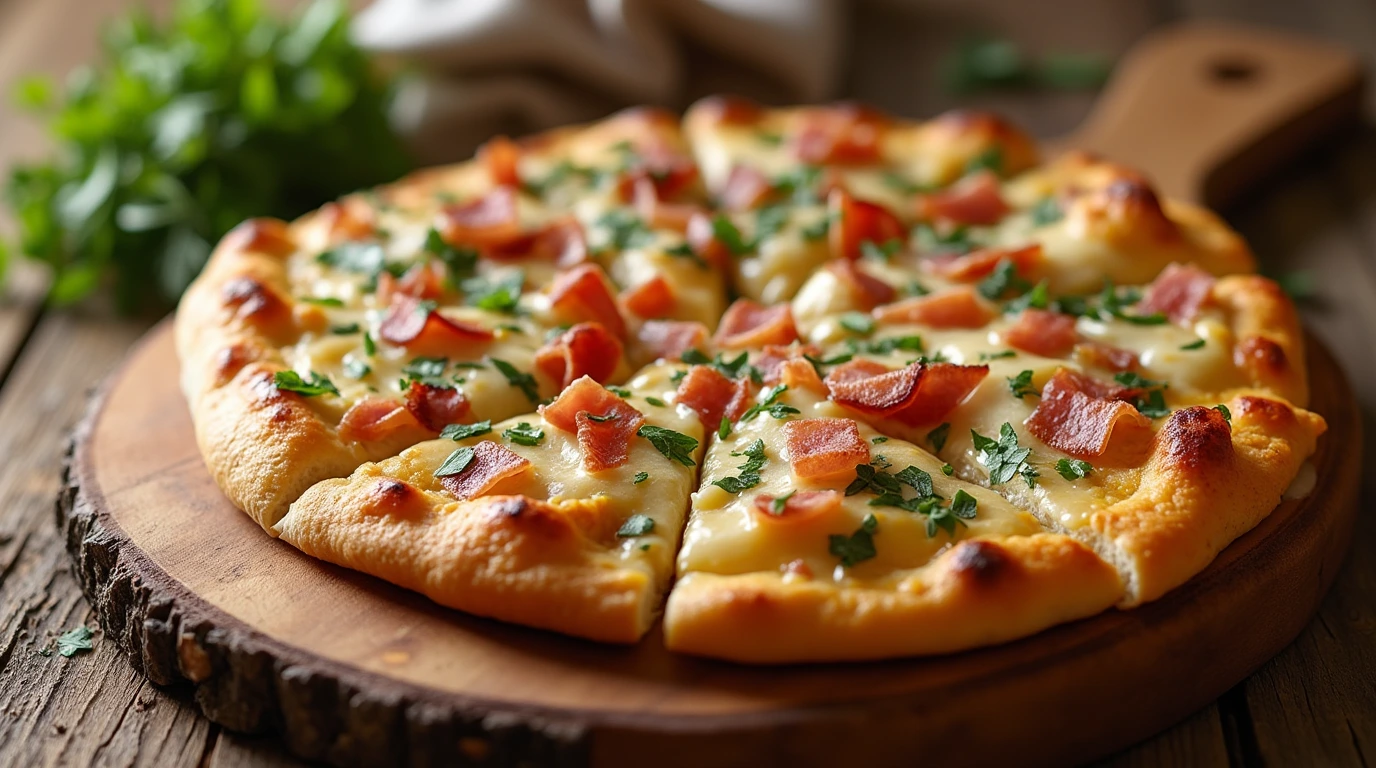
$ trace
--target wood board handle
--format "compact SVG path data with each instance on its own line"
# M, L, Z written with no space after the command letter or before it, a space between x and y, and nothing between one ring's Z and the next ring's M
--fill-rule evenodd
M1334 45L1271 30L1202 21L1172 27L1150 34L1124 57L1088 119L1069 136L1052 143L1056 149L1084 149L1144 170L1166 195L1215 206L1225 205L1251 184L1333 131L1355 120L1359 114L1363 76L1357 57Z

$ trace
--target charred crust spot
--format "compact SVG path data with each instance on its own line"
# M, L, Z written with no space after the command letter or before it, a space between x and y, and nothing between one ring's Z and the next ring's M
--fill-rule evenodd
M762 118L764 111L760 105L753 101L743 97L731 95L720 95L704 98L695 104L691 112L715 124L727 125L731 124L742 125L755 123Z
M284 401L287 395L277 388L273 373L265 370L261 370L253 374L247 381L245 387L252 403L263 405Z
M222 385L231 380L244 366L258 358L258 353L255 347L242 343L235 343L218 351L215 360L215 372L217 385Z
M409 484L397 479L384 477L377 480L369 490L366 505L367 511L375 513L394 513L405 509L420 497L420 492Z
M1007 551L993 542L982 540L969 540L957 546L951 556L951 570L957 577L967 582L984 585L995 582L1014 565Z
M1103 192L1106 207L1115 219L1136 222L1149 232L1154 239L1165 242L1177 239L1180 234L1174 223L1166 216L1155 190L1142 179L1130 176L1117 179L1108 185Z
M1261 336L1252 336L1239 343L1236 349L1236 362L1239 366L1258 373L1273 374L1283 373L1287 369L1288 361L1283 347L1274 340Z
M1234 418L1245 418L1273 425L1293 425L1296 421L1296 417L1292 408L1285 403L1267 398L1252 396L1239 396L1233 404Z
M1217 469L1227 464L1234 455L1230 424L1218 410L1205 406L1193 406L1174 412L1162 429L1159 438L1163 443L1167 459L1171 465L1194 470Z
M227 234L224 241L227 247L240 251L261 253L281 257L287 256L295 250L295 244L291 237L286 223L276 219L263 218L245 220Z
M221 289L221 297L225 306L234 311L235 316L245 319L260 319L279 313L286 305L276 293L256 279L249 277L239 277L226 282Z
M509 519L516 519L528 514L532 507L531 500L523 496L511 496L493 499L488 508L491 514L495 517Z

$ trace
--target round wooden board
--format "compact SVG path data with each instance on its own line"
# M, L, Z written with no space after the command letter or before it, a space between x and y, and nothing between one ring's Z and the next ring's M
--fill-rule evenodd
M155 683L192 682L205 715L233 730L281 732L295 753L340 764L534 763L615 765L910 764L980 765L1000 761L1057 766L1094 758L1133 743L1187 716L1239 681L1290 642L1312 616L1339 566L1354 522L1361 420L1349 387L1328 351L1310 339L1313 407L1330 422L1315 459L1318 484L1308 498L1284 503L1260 526L1230 546L1205 572L1157 602L1129 611L1114 611L1004 646L945 657L876 663L758 668L670 655L655 632L634 648L608 647L462 615L378 580L313 560L265 534L221 495L201 462L177 379L170 326L153 331L102 389L77 434L58 513L81 580L107 631Z

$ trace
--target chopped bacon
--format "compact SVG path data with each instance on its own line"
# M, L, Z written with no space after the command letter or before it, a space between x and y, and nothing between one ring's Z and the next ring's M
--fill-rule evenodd
M463 394L457 388L430 385L413 379L406 393L405 407L415 418L421 424L432 431L438 432L448 425L465 421L471 412L471 406Z
M937 255L923 260L920 266L927 272L956 282L976 282L992 274L1002 261L1009 261L1014 267L1015 273L1026 279L1036 273L1044 262L1042 247L1039 243L1016 248L986 248L963 255L950 253Z
M879 247L895 239L906 243L907 231L902 222L884 206L855 198L840 188L831 191L828 197L828 208L833 222L828 231L829 244L833 257L855 260L862 256L862 243L870 242Z
M779 364L778 373L779 382L794 390L806 389L824 396L829 393L812 363L804 359L788 359Z
M824 517L840 509L842 505L843 497L841 493L833 490L794 491L784 500L781 510L775 511L776 496L768 494L756 495L753 502L757 519L776 524L780 523L795 524Z
M465 203L449 206L441 211L437 225L444 239L451 244L472 246L482 248L508 246L524 237L519 220L517 208L517 194L512 188L503 186L493 189L481 198Z
M535 359L535 366L556 382L561 389L582 376L588 376L599 382L605 382L614 374L622 358L623 346L618 339L598 323L582 323L572 327L544 345L537 353Z
M653 228L673 230L680 233L685 233L693 216L703 212L703 208L697 204L668 202L661 198L661 193L654 179L647 175L641 175L632 182L630 196L640 217Z
M676 303L676 294L671 284L661 275L656 275L649 280L622 293L621 300L626 309L637 316L646 319L666 316L673 313Z
M689 112L691 116L702 115L702 119L721 125L748 125L756 123L765 115L764 109L757 103L743 97L728 95L714 95L700 100L690 107Z
M387 398L369 396L355 403L346 411L341 420L338 431L339 437L346 442L370 442L382 440L404 430L423 431L424 427L404 404Z
M1057 371L1043 389L1040 401L1025 423L1033 435L1051 447L1082 459L1093 459L1105 464L1136 464L1150 449L1153 435L1151 421L1130 404L1119 398L1129 396L1130 390L1100 382L1081 373L1063 368Z
M467 466L457 474L440 477L441 486L459 500L467 500L489 494L502 480L518 475L531 469L532 465L529 460L494 441L483 441L473 445L473 457Z
M642 349L660 359L678 359L682 354L690 349L702 350L706 348L709 335L707 327L700 322L684 321L648 320L642 325L637 334Z
M709 431L716 431L724 415L733 422L739 419L750 404L750 381L744 378L735 382L712 367L694 365L681 380L676 393L675 402L688 407L697 413L705 429Z
M758 351L751 362L754 367L760 371L764 383L771 386L781 382L783 364L790 360L801 359L806 355L811 355L815 357L821 354L821 349L813 345L766 345Z
M826 385L833 401L866 414L895 419L913 426L936 422L946 415L971 393L989 373L988 365L967 366L944 363L913 363L904 368L892 371L872 361L858 360L838 366L827 376Z
M998 177L990 171L984 171L963 179L947 189L918 197L916 208L917 218L923 220L938 220L964 225L990 225L998 223L1010 210L1001 197Z
M637 410L620 397L612 393L590 378L586 376L575 381L563 390L553 402L539 407L539 411L547 423L572 434L577 431L576 417L578 413L585 412L600 416L616 413L622 415L629 419L640 414Z
M1116 372L1133 370L1139 367L1140 361L1136 353L1111 345L1091 341L1079 343L1074 346L1074 358L1084 366L1099 368Z
M716 236L712 217L704 212L690 217L686 232L686 237L688 244L695 254L716 268L724 270L730 266L733 257L730 248Z
M927 295L902 300L876 308L872 314L883 323L918 323L937 329L970 329L981 328L997 315L997 310L975 293L973 287L959 286Z
M404 294L394 294L388 313L379 326L379 338L395 345L405 346L408 350L420 354L446 355L459 351L471 350L474 346L488 343L496 336L491 330L477 325L447 318L434 309L414 297Z
M1136 306L1137 313L1144 315L1163 313L1173 322L1179 324L1191 322L1210 298L1215 280L1213 276L1196 266L1173 263L1165 268L1147 289L1142 299Z
M403 294L420 299L438 299L443 295L446 277L446 268L442 262L431 260L410 267L400 278L395 278L389 273L384 271L378 277L376 295L381 303L390 303L394 294Z
M838 104L808 111L802 118L802 124L794 140L793 149L799 160L814 165L837 164L855 165L877 163L883 159L882 145L885 132L891 121L887 116L872 108L856 104Z
M552 261L562 269L570 268L586 261L588 252L584 233L578 221L570 217L553 222L538 231L484 248L483 256L500 261L505 261L531 258Z
M645 422L643 415L631 408L629 413L619 411L607 414L609 418L600 420L602 415L588 412L578 412L575 417L577 439L582 453L583 467L586 471L594 473L621 466L628 460L630 439Z
M742 298L733 303L722 317L714 339L717 345L725 349L742 349L774 344L785 345L797 340L797 332L789 305L783 304L766 307L748 299Z
M555 313L561 320L574 323L586 321L600 323L619 338L625 338L626 325L618 307L610 282L601 268L589 262L560 273L555 279L550 291L551 305Z
M786 446L792 473L799 480L821 482L848 479L854 475L856 466L870 463L870 448L860 434L856 422L848 418L810 418L785 422Z
M721 207L725 210L735 212L742 212L754 209L768 199L774 189L768 179L760 170L744 165L736 165L731 170L718 196Z
M1036 308L1027 308L1022 311L1017 321L1004 335L1005 342L1016 349L1047 357L1061 357L1070 353L1077 341L1076 320L1073 316Z
M827 268L847 290L854 304L867 312L877 306L891 302L896 298L896 290L885 282L866 273L853 261L846 259L837 259L827 263Z
M520 187L521 181L518 171L520 148L515 142L505 136L496 136L480 147L477 152L477 159L485 165L492 180L496 185L515 187Z

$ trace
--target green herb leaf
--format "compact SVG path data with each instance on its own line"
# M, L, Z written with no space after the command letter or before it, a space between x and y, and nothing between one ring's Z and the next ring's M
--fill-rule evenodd
M1055 468L1060 475L1067 480L1072 481L1087 477L1093 470L1092 465L1087 462L1076 459L1068 459L1062 458L1056 463Z
M491 420L484 420L470 424L451 424L446 426L441 430L439 438L457 441L491 433Z
M1029 395L1039 395L1039 390L1032 385L1033 370L1023 370L1014 377L1005 377L1010 391L1015 398L1022 399Z
M1030 290L1033 286L1018 275L1016 265L1009 259L1003 259L989 276L980 281L977 287L980 294L990 300L998 300L1010 291L1021 293Z
M528 446L537 446L544 438L544 433L542 429L525 422L520 423L503 431L503 437L516 444Z
M837 321L840 326L851 332L863 336L868 336L873 332L876 326L876 320L870 315L859 312L846 312L839 317Z
M619 251L647 246L654 241L654 235L640 218L628 209L615 209L604 214L595 222L594 226L606 232L606 243Z
M667 403L658 397L648 396L644 399L649 405L657 407L666 407Z
M725 477L711 483L730 493L739 493L746 489L754 487L760 482L761 478L759 473L767 461L765 454L765 445L762 439L756 439L741 452L731 452L731 456L744 456L748 459L738 467L738 475L734 477Z
M773 387L763 393L763 399L747 410L741 417L742 422L752 420L761 413L767 413L775 419L784 419L793 414L799 414L800 410L792 406L777 402L780 396L788 390L788 386L781 384Z
M1220 404L1213 407L1224 417L1224 418L1231 427L1231 413L1229 408L1225 404Z
M878 531L878 520L871 514L865 517L860 527L849 536L835 534L829 535L829 552L838 558L844 567L852 567L861 562L874 558L877 554L873 538Z
M471 447L465 446L454 450L433 473L435 477L443 477L456 475L464 471L472 462L475 456L475 450Z
M633 514L625 520L623 524L616 532L617 538L632 538L647 535L655 529L655 520L643 514Z
M725 440L731 433L732 429L732 424L728 416L723 415L717 431L719 439Z
M648 472L641 471L636 474L633 479L633 484L639 484L649 479L650 476Z
M362 327L357 323L350 323L350 324L335 326L331 327L330 332L336 335L348 335L358 333Z
M718 214L712 218L713 236L724 245L733 255L738 256L746 254L753 250L754 244L746 242L740 231L732 221L724 215Z
M1043 227L1056 222L1063 218L1063 212L1055 197L1046 197L1039 201L1031 210L1031 217L1034 227Z
M1180 350L1185 351L1199 350L1206 346L1206 339L1200 338L1179 347Z
M303 379L296 371L288 370L276 372L274 376L274 384L278 390L293 392L308 397L326 394L338 395L339 391L331 381L312 370L309 379Z
M338 308L344 307L345 303L340 299L333 297L299 297L298 301L308 304L325 307Z
M87 652L93 650L92 638L94 634L92 630L83 625L70 630L60 636L55 640L57 651L61 656L70 658L80 652Z
M370 333L365 331L363 335L363 347L366 355L370 357L376 355L376 345Z
M490 280L479 277L470 278L462 281L461 287L465 294L467 304L488 311L511 314L517 311L525 280L524 271L516 270L497 280Z
M371 366L360 360L349 358L344 361L344 371L347 376L352 379L359 380L364 378L371 374L372 370Z
M1016 475L1031 469L1026 463L1026 459L1030 456L1031 448L1018 448L1017 436L1010 423L1005 422L1001 427L1000 436L997 440L981 435L972 428L971 433L975 449L979 451L978 461L990 471L990 485L996 485L1006 483Z
M951 464L947 463L940 468L943 474L948 477L953 476L954 472L954 468Z
M520 389L530 402L538 404L540 400L538 385L533 375L521 371L508 362L495 358L490 358L492 365L505 377L509 384Z
M643 425L638 429L636 434L648 440L667 458L683 465L691 467L696 465L691 455L697 448L700 443L694 438L670 429L649 425Z
M941 424L927 433L926 438L933 446L936 452L940 452L946 443L951 425L947 422Z

